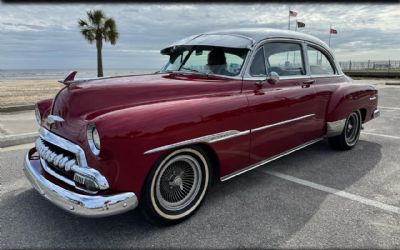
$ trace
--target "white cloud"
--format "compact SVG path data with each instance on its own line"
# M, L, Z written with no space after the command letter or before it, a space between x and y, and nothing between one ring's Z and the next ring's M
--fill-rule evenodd
M287 29L288 15L288 5L274 3L262 4L155 4L148 5L138 4L27 4L9 5L0 3L0 68L27 68L31 67L54 68L62 68L71 65L84 68L93 67L95 58L95 46L87 43L80 35L77 25L78 18L85 18L86 11L98 8L103 9L106 14L115 18L120 34L120 38L116 46L105 45L103 55L113 61L106 61L107 65L114 68L120 67L125 68L137 65L152 68L154 64L160 65L159 49L175 41L187 36L206 31L218 29L248 27L267 27ZM299 13L297 19L306 23L306 27L299 31L316 36L326 42L329 36L328 30L330 24L339 31L337 35L332 35L332 47L339 60L360 59L388 59L389 55L392 59L400 59L399 43L400 15L398 4L382 4L378 5L362 4L297 4L290 7Z

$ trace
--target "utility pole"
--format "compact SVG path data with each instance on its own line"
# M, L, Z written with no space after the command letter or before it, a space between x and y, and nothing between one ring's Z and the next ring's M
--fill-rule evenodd
M330 48L331 34L332 34L331 29L332 25L330 23L329 36L329 41L328 44Z
M288 19L288 30L290 30L290 4L289 6Z

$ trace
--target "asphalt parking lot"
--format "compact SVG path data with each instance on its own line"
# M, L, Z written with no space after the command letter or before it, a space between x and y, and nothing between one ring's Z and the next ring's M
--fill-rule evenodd
M23 145L0 149L0 248L94 248L135 247L230 248L234 247L273 248L400 248L400 129L400 87L378 85L381 117L366 124L357 147L350 151L337 151L330 149L325 140L247 173L212 187L201 209L187 221L171 227L158 227L148 224L137 211L108 218L92 219L81 218L67 213L51 204L32 189L22 172L23 157L29 145Z

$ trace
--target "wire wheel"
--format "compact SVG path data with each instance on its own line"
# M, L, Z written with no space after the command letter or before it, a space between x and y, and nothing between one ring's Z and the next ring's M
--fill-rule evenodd
M163 208L170 211L178 211L188 206L194 199L197 195L200 189L202 178L201 167L198 161L193 157L189 155L178 155L170 160L167 164L164 165L159 174L156 181L156 195L158 202L161 206Z
M359 136L359 132L361 123L360 116L355 112L353 112L348 118L346 122L344 130L345 140L347 145L352 146L356 144L358 140Z

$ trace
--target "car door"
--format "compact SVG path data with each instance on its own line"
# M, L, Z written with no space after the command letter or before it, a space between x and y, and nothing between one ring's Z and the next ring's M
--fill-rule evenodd
M250 162L255 163L267 158L274 156L311 141L319 137L319 126L316 124L315 115L318 109L316 96L313 81L310 77L306 65L306 56L304 56L304 45L301 41L283 40L275 40L264 43L255 53L254 56L243 82L243 91L247 96L249 107L248 121L251 126ZM279 74L279 81L275 83L264 80L271 74Z
M342 73L341 75L335 65L333 57L330 53L323 48L315 44L307 43L306 45L307 55L311 78L314 80L314 86L316 93L318 105L318 109L316 112L316 118L320 123L321 129L323 130L321 134L325 133L325 129L326 115L328 111L327 108L332 95L336 89L340 86L340 84L347 81L346 77Z

